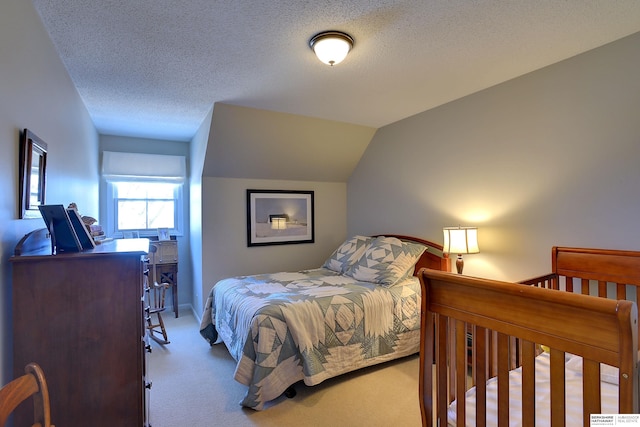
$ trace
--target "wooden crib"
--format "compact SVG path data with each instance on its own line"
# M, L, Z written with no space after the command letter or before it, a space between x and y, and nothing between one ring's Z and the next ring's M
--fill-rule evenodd
M552 273L517 283L508 283L422 269L419 274L422 285L422 332L419 388L423 425L508 425L509 419L523 426L546 425L589 425L590 414L603 414L603 408L611 413L638 413L640 408L638 386L638 343L637 288L640 284L640 252L554 247L552 251Z

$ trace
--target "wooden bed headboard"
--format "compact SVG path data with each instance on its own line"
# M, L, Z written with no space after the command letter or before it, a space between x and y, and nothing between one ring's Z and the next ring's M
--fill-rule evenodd
M414 276L417 276L421 268L426 268L443 271L451 272L451 266L449 254L442 252L444 246L421 238L411 236L391 234L384 234L381 236L394 237L406 241L419 243L425 245L428 249L425 251L417 262L414 271Z

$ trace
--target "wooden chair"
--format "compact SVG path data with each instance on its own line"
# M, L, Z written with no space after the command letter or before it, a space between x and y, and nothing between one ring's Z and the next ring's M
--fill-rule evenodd
M149 310L147 318L147 329L149 330L151 338L152 338L162 344L166 344L170 343L161 314L165 309L165 298L166 290L170 288L172 284L166 283L160 283L155 282L150 285L148 290L149 294ZM157 319L157 323L153 323L152 315L155 315ZM162 340L154 334L158 334L162 336Z
M51 424L50 411L50 404L47 383L43 372L39 365L35 363L29 363L25 368L26 374L11 381L0 389L0 426L5 426L6 422L8 418L17 406L30 397L33 397L34 413L34 423L32 427L55 427Z
M155 265L152 269L151 277L149 277L149 269L145 273L145 278L146 284L145 289L148 299L148 306L146 319L150 337L162 344L166 344L170 343L161 313L165 311L165 298L167 289L171 288L171 283L157 283L155 275ZM156 246L150 245L150 252L154 254L157 250ZM152 316L156 316L157 322L154 323ZM162 339L158 336L162 335Z

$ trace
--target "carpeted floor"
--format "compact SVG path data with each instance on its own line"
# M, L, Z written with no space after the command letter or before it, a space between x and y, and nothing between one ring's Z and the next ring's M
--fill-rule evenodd
M297 396L291 399L284 397L278 399L266 410L258 411L242 408L239 404L247 388L233 380L235 364L224 345L211 346L199 335L197 319L184 309L177 320L169 312L164 318L171 343L163 346L152 341L153 350L148 359L147 369L149 378L153 383L150 393L150 420L152 427L266 426L329 426L333 427L350 426L388 426L419 427L421 423L418 394L418 356L413 356L328 380L315 387L308 387L301 383L296 385Z

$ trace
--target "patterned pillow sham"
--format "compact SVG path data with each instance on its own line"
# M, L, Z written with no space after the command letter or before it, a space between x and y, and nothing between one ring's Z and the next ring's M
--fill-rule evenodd
M373 240L372 237L356 235L348 239L337 248L325 262L322 266L323 267L342 274L346 272L354 263L358 261L366 249Z
M374 239L364 252L358 261L349 269L344 273L357 280L377 283L388 286L392 285L412 272L412 270L420 257L427 247L418 243L404 242L394 237L379 236Z

